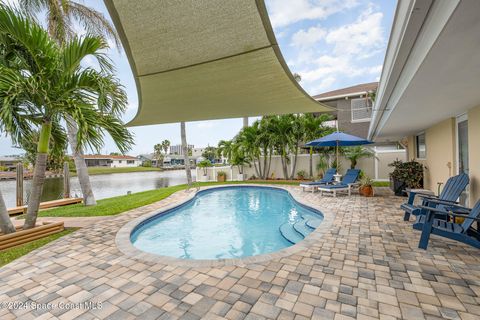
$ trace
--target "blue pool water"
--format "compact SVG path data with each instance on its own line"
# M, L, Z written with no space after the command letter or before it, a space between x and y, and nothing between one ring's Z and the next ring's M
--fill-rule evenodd
M212 259L239 258L273 252L292 245L303 238L302 234L295 229L303 230L297 226L303 227L310 232L315 229L304 226L304 222L308 221L318 223L324 218L319 212L301 205L295 201L287 191L275 188L257 187L243 187L238 186L211 189L199 192L192 200L180 206L151 218L138 225L131 234L131 240L134 246L141 250L151 253L185 259ZM279 229L282 225L283 234Z

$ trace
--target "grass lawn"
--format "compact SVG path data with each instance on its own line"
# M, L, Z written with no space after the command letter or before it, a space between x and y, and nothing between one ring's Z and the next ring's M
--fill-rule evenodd
M175 192L186 189L187 185L180 185L170 187L146 191L99 200L97 201L97 205L86 207L81 204L77 204L40 211L39 216L46 217L77 217L106 216L115 215L126 211L156 202L166 198ZM220 185L225 184L240 184L244 183L263 184L299 185L299 181L269 180L267 181L254 181L202 182L196 182L194 186ZM375 182L373 186L388 186L388 182Z
M75 228L70 228L63 231L28 243L15 247L1 251L0 252L0 267L11 262L12 261L50 242L55 240L76 230Z
M175 192L186 189L187 185L179 185L170 187L146 191L99 200L97 201L97 205L86 207L81 204L78 204L55 208L39 212L39 216L48 217L76 217L99 216L104 216L115 215L120 213L126 211L153 203L166 198ZM195 186L200 186L224 184L250 183L267 184L283 184L298 185L298 182L292 181L285 182L283 181L257 181L253 182L249 181L243 182L199 182L195 183Z
M376 187L388 187L390 186L390 182L388 181L374 181L373 186Z
M141 172L154 171L162 171L162 169L161 168L151 167L123 167L125 168L120 167L116 168L102 167L89 167L88 170L89 174L92 175L106 174L119 173ZM71 174L72 176L76 176L76 172L72 172Z

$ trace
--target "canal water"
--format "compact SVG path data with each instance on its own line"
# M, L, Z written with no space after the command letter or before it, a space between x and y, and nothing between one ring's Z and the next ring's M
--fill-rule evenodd
M127 194L129 191L133 193L143 191L162 188L186 183L186 176L184 170L160 171L124 173L97 175L89 176L96 199L100 199L123 195ZM42 201L52 200L62 198L63 194L63 178L50 178L46 180L42 196ZM16 197L15 193L16 185L16 180L10 180L8 181L0 181L0 188L6 203L7 208L16 206ZM80 197L82 196L80 186L77 177L71 177L71 195ZM31 180L24 180L24 197L27 203ZM195 170L192 170L193 177L195 177Z

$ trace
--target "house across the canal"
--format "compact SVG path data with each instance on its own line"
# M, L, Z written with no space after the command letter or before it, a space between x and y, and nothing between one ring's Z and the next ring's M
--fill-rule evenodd
M142 161L136 157L125 155L85 155L84 157L87 167L109 167L113 168L118 167L136 167L141 165Z

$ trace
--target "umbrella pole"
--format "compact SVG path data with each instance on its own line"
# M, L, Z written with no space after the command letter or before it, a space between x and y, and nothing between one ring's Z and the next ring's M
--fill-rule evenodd
M336 164L337 168L336 168L337 170L337 174L338 172L339 163L338 160L339 162L338 153L338 139L336 142Z

